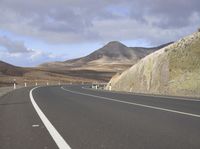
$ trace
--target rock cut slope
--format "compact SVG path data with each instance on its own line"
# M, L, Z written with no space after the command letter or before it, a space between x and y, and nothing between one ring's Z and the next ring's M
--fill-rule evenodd
M136 64L131 67L131 68L124 72L120 75L116 76L111 79L107 88L107 90L110 84L113 90L145 93L160 94L172 95L185 96L200 96L200 32L196 32L182 39L151 54L142 59Z

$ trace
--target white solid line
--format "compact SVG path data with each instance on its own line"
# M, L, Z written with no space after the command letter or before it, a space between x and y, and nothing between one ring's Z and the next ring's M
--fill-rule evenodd
M158 97L164 99L171 99L175 100L173 99L178 100L189 101L200 102L200 99L195 99L191 97L187 97L192 99L188 99L180 97L174 97L166 96L158 95L148 94L150 95L146 94L141 94L143 93L139 94L141 93L127 92L112 91L106 90L98 90L90 88L84 87L82 87L82 89L89 90L97 91L101 92L100 91L102 92L115 93L127 95L135 95L139 96L152 97Z
M39 87L34 87L36 88L31 89L29 94L32 104L40 118L50 134L53 139L57 145L59 149L71 149L70 147L63 138L58 132L48 119L45 115L41 110L35 101L33 97L33 96L32 92Z
M111 98L99 96L90 94L83 93L75 91L73 91L66 89L62 87L60 88L62 89L69 92L76 94L78 94L88 96L99 98L105 99L106 100L118 102L132 105L137 106L148 108L154 109L157 110L165 111L179 114L184 115L195 117L196 117L200 118L200 115L196 114L189 113L180 111L174 110L163 108L158 107L154 106L152 106L141 104L136 103L132 102L118 100Z

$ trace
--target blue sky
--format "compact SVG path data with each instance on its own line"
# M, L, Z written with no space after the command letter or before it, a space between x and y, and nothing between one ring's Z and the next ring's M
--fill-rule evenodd
M0 3L0 11L1 15L0 22L0 59L9 63L20 66L36 66L44 62L57 61L62 61L87 55L93 51L103 46L110 41L119 41L128 46L142 46L146 47L155 46L176 40L197 30L200 23L200 2L197 0L170 0L166 1L160 0L103 0L99 1L91 0L47 0L43 1L37 0L32 1L22 0L2 0Z

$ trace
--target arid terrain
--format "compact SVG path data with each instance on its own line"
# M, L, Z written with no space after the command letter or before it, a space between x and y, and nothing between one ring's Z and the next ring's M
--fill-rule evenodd
M107 87L108 90L110 84L112 89L113 90L144 93L157 94L175 95L182 96L200 96L200 36L200 32L196 32L184 38L149 55L142 59L136 64L129 69L125 71L121 74L116 75L112 78Z
M58 84L59 82L63 83L78 82L108 82L111 78L111 77L117 73L120 73L139 61L140 59L153 52L171 43L170 43L156 47L151 48L135 47L128 47L117 41L114 41L109 43L103 47L95 51L87 56L76 59L64 61L65 62L51 62L39 65L38 67L29 68L17 67L4 62L0 60L0 86L7 86L12 85L14 80L19 84L23 85L25 82L29 85L34 85L37 81L37 84L47 84L47 82L50 84Z
M66 72L60 71L51 71L45 70L38 68L27 68L17 67L4 62L0 61L0 86L12 86L15 79L18 85L22 85L26 82L28 86L33 85L35 85L36 81L38 85L46 85L47 83L52 84L64 83L85 82L93 82L98 80L96 79L92 79L92 77L88 76L83 76L77 75L81 72L77 73L78 72L72 72L64 71Z
M121 43L116 41L112 41L107 44L101 48L88 55L84 57L79 58L65 61L63 62L53 62L41 64L39 67L44 69L53 70L89 70L101 72L111 72L115 73L117 72L121 72L128 68L139 61L140 59L153 52L161 48L170 44L172 43L165 44L157 47L148 48L140 47L128 47Z

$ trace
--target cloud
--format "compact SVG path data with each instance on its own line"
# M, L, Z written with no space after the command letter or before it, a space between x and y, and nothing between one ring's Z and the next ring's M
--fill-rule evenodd
M25 47L24 43L19 41L14 41L5 36L0 36L0 46L7 50L9 53L16 53L14 54L19 53L27 53L32 52L32 51Z
M6 51L4 51L0 49L0 59L3 61L8 62L14 65L18 66L22 66L26 67L28 66L30 67L39 65L45 62L56 61L66 60L66 56L44 52L41 50L32 50L32 52L28 53L10 53Z
M196 29L200 23L200 0L164 0L108 0L95 1L93 0L47 0L43 1L39 0L30 1L24 0L1 0L0 5L0 12L2 16L0 19L0 28L14 33L18 35L26 36L38 39L48 43L57 44L77 44L81 42L101 42L107 40L119 40L123 38L123 40L132 40L136 38L143 38L150 41L152 43L162 43L168 40L170 41L178 38L196 30ZM161 34L163 36L156 37Z
M167 28L176 28L185 27L189 25L191 25L190 19L193 14L196 13L200 14L200 1L196 0L190 0L192 1L184 0L175 0L177 1L171 0L164 1L162 0L140 0L142 1L137 1L137 7L139 10L135 9L146 22L149 23L148 16L151 18L153 17L156 18L154 23L153 25L159 26L159 27L164 29ZM134 18L135 12L135 10L132 9L132 15Z
M200 19L200 0L102 0L98 1L90 0L47 0L43 1L39 0L30 1L24 0L0 0L0 32L4 31L11 34L11 36L0 36L0 59L10 62L15 65L28 66L33 66L48 61L67 60L66 56L55 54L58 53L63 53L56 51L60 48L54 48L58 45L67 45L66 50L69 45L79 45L81 49L87 47L80 46L85 44L90 45L86 48L90 48L92 44L102 43L106 43L113 40L126 41L136 41L140 40L149 43L153 46L176 40L199 29ZM40 43L48 45L53 45L55 52L50 53L43 50L38 50ZM67 50L68 54L81 56L76 51L72 49L73 51ZM38 40L38 44L36 50L31 48L32 45L26 45L29 44L37 44ZM17 37L22 37L21 39L28 39L30 42L12 39L17 39Z
M0 36L0 59L4 61L9 62L15 65L20 66L35 66L40 64L44 62L61 60L65 60L66 58L65 56L51 53L49 52L44 52L43 50L39 50L31 49L27 48L22 41L18 41L12 40L9 38L5 36Z

